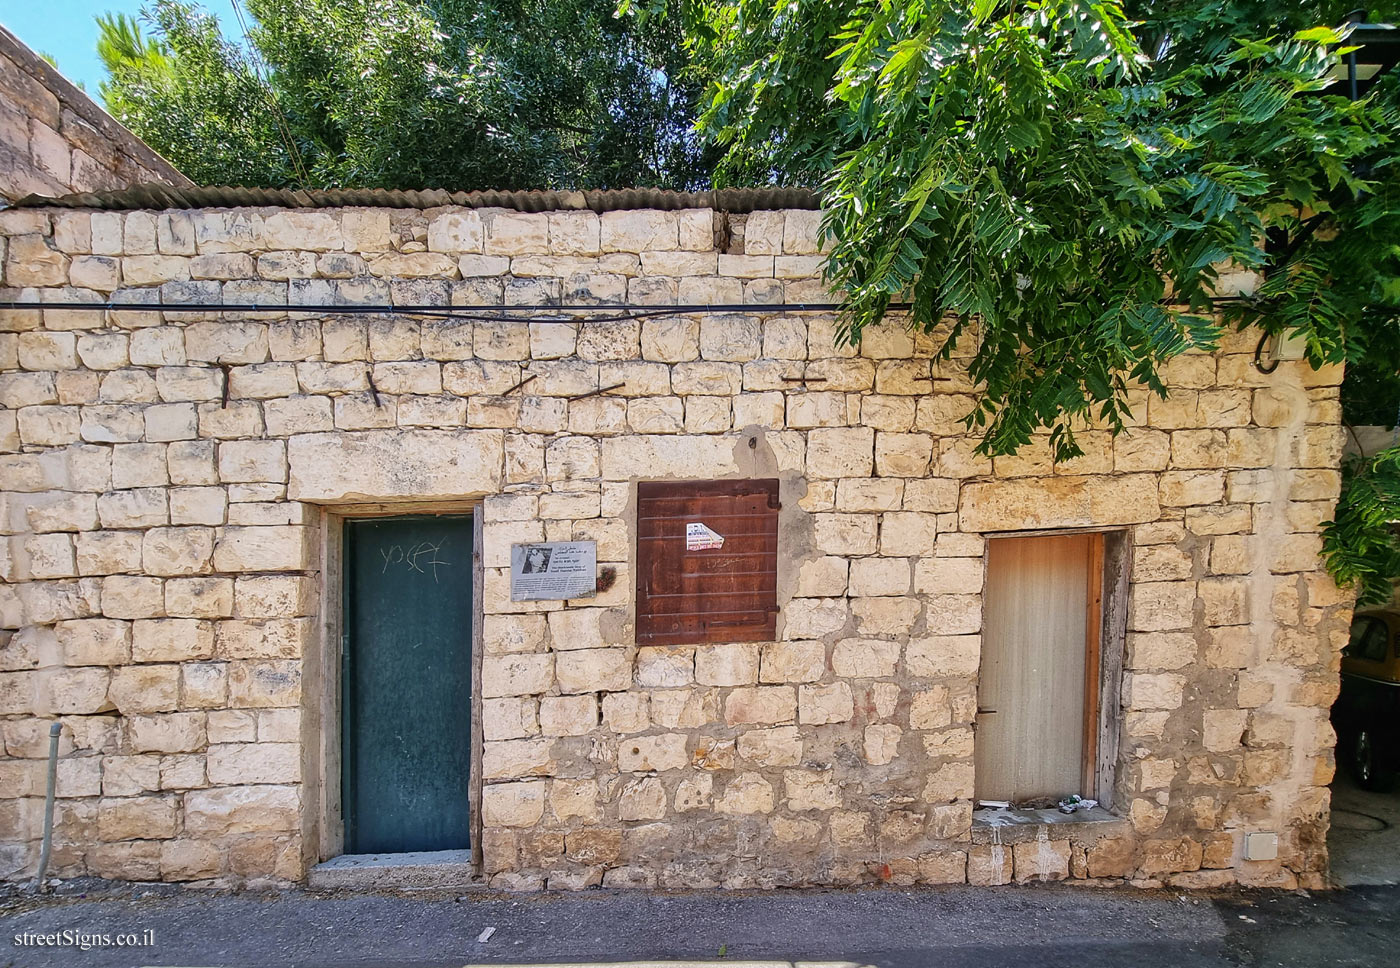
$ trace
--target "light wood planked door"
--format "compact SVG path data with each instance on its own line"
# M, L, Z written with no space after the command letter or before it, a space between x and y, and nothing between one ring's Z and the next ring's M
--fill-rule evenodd
M1021 801L1042 797L1061 798L1071 794L1092 795L1084 786L1091 750L1096 722L1097 643L1102 534L994 538L988 541L988 567L975 744L976 796L980 799Z

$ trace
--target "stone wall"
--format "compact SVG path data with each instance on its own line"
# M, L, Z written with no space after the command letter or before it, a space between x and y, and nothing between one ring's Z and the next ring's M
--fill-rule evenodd
M47 721L64 723L54 872L207 883L296 882L338 842L327 817L338 780L324 752L337 623L323 549L339 511L378 504L477 508L482 523L483 623L478 636L482 871L495 887L996 882L1065 877L1181 886L1322 884L1333 737L1327 720L1351 606L1319 566L1320 530L1339 489L1339 371L1284 361L1271 376L1252 367L1253 335L1228 336L1219 354L1190 353L1168 366L1169 400L1138 394L1133 428L1118 437L1086 427L1083 457L1056 465L1042 437L1013 458L983 459L959 421L975 400L962 358L934 360L936 340L889 325L867 332L858 349L835 343L832 317L785 314L778 305L822 299L814 212L570 212L329 210L67 211L0 212L6 293L34 299L257 303L266 313L28 310L0 316L0 628L0 725L0 855L11 878L33 870L39 849ZM1131 553L1112 823L1055 828L1038 844L997 843L973 823L973 736L987 534L1066 528L1120 528ZM782 492L779 641L666 648L634 645L631 571L636 480L777 476ZM622 300L655 304L750 304L749 312L576 325L295 313L277 303L526 304ZM513 603L507 591L511 542L590 538L619 580L593 601ZM1279 831L1278 861L1243 861L1243 833Z
M1344 452L1349 455L1371 456L1383 449L1394 446L1398 441L1396 428L1377 425L1356 425L1347 428Z
M125 188L142 182L187 186L193 184L50 65L0 25L0 203L16 200L30 193L51 196Z

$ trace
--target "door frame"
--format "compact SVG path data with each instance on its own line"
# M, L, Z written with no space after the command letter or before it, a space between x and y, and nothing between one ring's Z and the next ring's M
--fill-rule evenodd
M1083 713L1083 754L1081 762L1081 788L1107 810L1117 802L1127 802L1117 789L1118 764L1122 725L1121 698L1127 628L1129 583L1132 559L1131 529L1116 525L1094 528L1068 528L984 533L983 605L985 609L990 556L987 543L995 539L1051 537L1065 535L1096 535L1100 538L1091 545L1090 581L1088 590L1085 653L1085 695Z
M310 829L303 829L304 849L313 854L312 864L345 854L345 832L342 793L342 739L345 711L342 695L346 629L345 521L353 518L402 518L470 515L473 540L471 569L472 593L470 732L470 757L468 801L471 818L471 861L479 872L482 864L481 765L483 750L481 691L484 571L482 565L482 501L370 504L324 507L320 516L322 608L317 645L306 658L307 675L304 716L309 728L304 731L304 816Z

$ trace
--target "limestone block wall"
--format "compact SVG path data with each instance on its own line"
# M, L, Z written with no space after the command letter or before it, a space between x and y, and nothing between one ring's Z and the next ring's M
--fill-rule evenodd
M474 506L481 519L480 846L483 875L500 888L962 882L1067 878L1181 886L1322 884L1333 738L1327 721L1351 607L1319 565L1320 531L1339 489L1339 371L1284 362L1269 376L1252 367L1252 334L1171 363L1167 401L1140 395L1128 433L1083 430L1084 457L1056 465L1042 439L1012 458L981 458L959 420L975 402L963 359L934 360L936 340L886 324L852 347L836 343L830 315L785 313L780 304L822 300L815 212L574 212L329 210L0 212L8 298L260 304L260 313L28 309L0 316L0 729L0 868L18 878L37 863L47 722L64 724L54 872L223 884L295 881L335 848L332 691L337 618L326 565L337 511ZM1111 824L1092 835L1058 827L1041 844L997 845L973 827L974 730L987 535L1107 527L1124 533L1131 556ZM665 648L635 645L632 575L635 481L777 476L782 484L778 641ZM570 325L294 312L287 303L486 305L558 302L748 305L747 311ZM592 601L511 603L507 567L511 542L590 538L619 580ZM1279 831L1277 861L1243 861L1244 833Z
M186 186L192 183L67 79L0 25L0 204L32 193L51 196L117 189L150 182Z

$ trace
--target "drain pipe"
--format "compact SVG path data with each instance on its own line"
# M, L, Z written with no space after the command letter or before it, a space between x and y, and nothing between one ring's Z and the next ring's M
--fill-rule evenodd
M40 892L46 892L44 882L52 845L53 818L55 803L57 766L61 723L53 722L50 729L50 734L43 837L38 869L33 887Z

